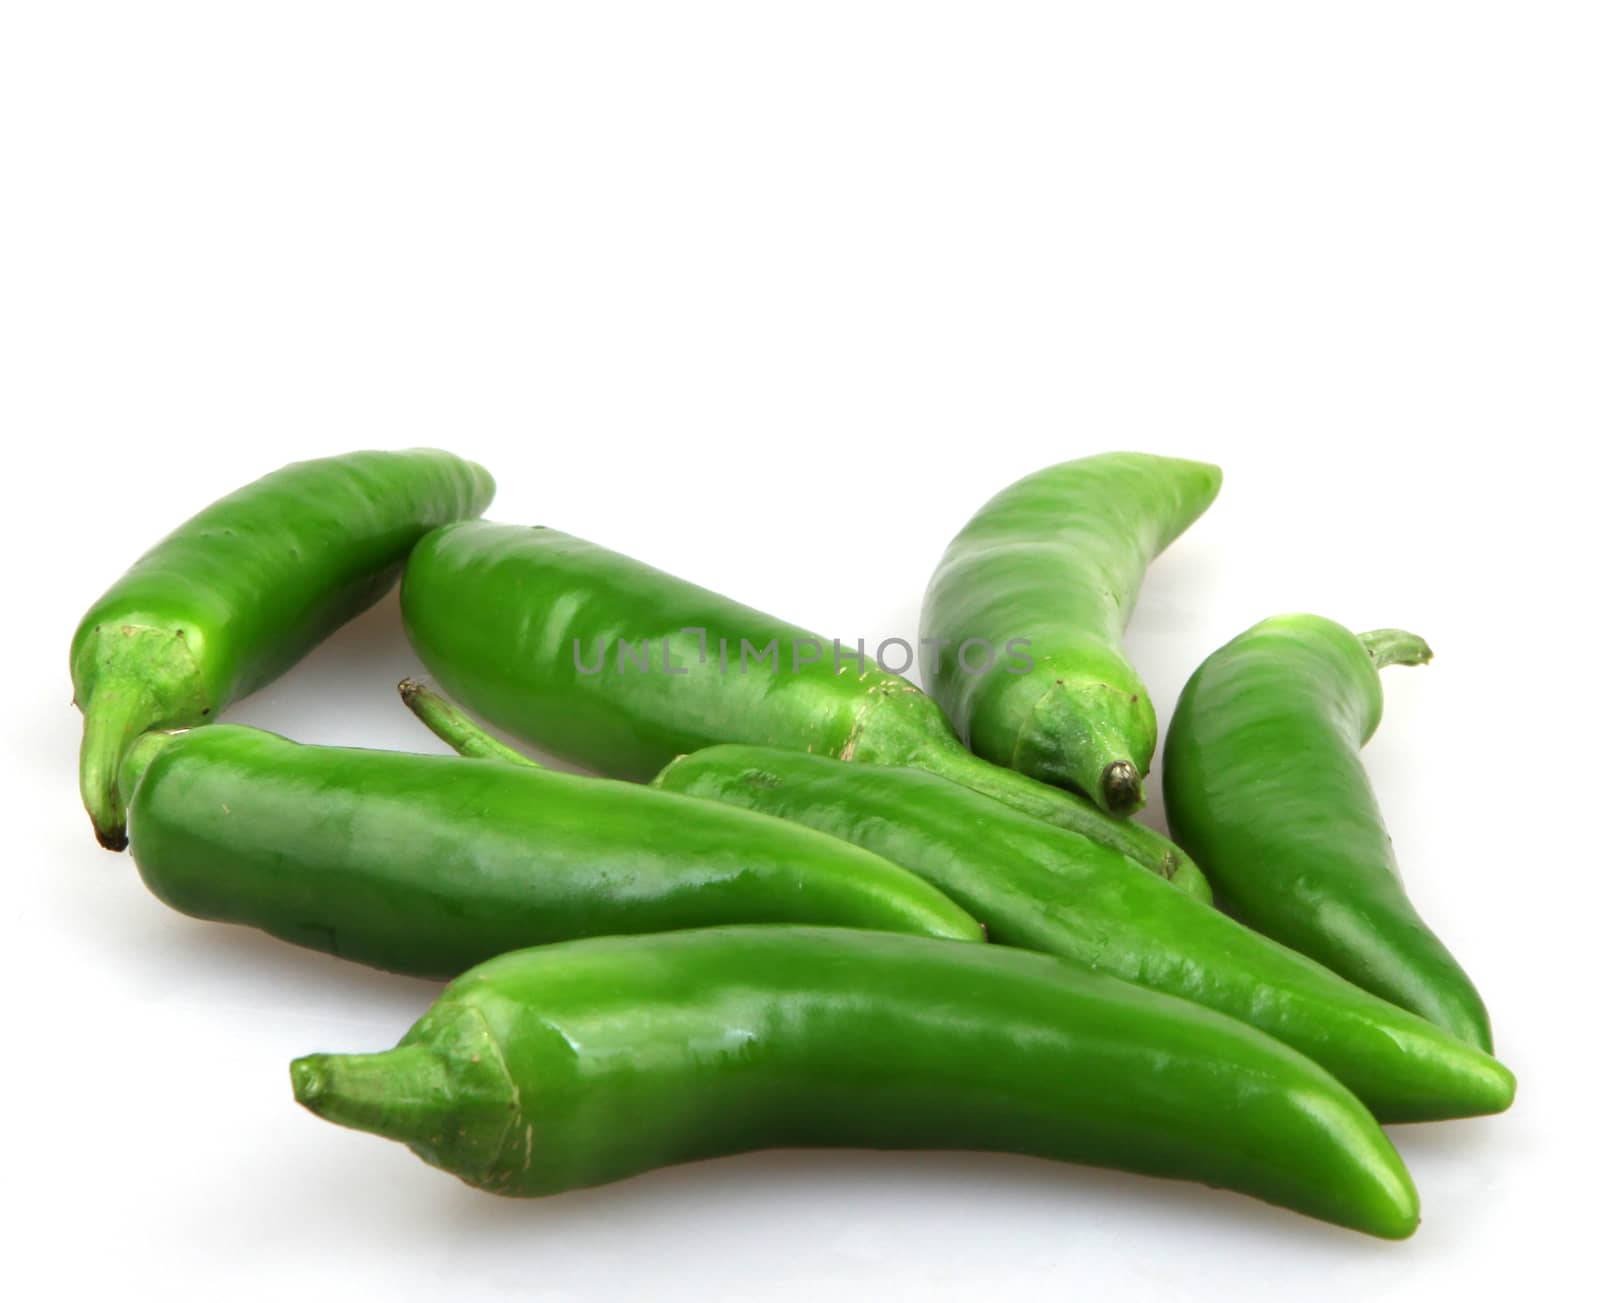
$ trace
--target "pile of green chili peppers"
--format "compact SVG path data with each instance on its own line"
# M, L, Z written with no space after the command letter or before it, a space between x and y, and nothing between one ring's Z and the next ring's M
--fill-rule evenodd
M1156 707L1120 643L1146 569L1217 497L1222 472L1204 463L1120 452L1053 465L1002 490L955 535L927 586L920 640L937 651L927 691L819 635L566 533L479 520L495 490L487 471L443 451L363 452L288 466L211 505L152 548L89 609L71 642L83 800L101 845L130 852L151 891L184 914L257 927L294 944L450 984L396 1048L373 1054L309 1054L290 1065L296 1099L320 1117L402 1141L427 1162L495 1194L550 1195L685 1161L778 1146L972 1149L1050 1157L1218 1186L1381 1237L1405 1238L1418 1226L1418 1192L1380 1124L1494 1114L1512 1103L1515 1078L1493 1057L1489 1018L1474 985L1408 901L1360 753L1381 715L1380 668L1430 660L1422 639L1397 629L1358 634L1315 614L1266 619L1205 659L1181 693L1165 743L1163 784L1173 840L1134 820L1157 747ZM408 679L401 698L458 756L309 746L217 718L399 582L406 632L439 690ZM581 766L591 777L540 768L504 736Z

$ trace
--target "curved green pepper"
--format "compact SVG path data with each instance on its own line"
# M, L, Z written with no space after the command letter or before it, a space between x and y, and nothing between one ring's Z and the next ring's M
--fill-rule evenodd
M1088 801L980 760L962 747L936 705L910 682L879 667L855 646L835 650L830 641L613 552L550 529L466 521L434 532L420 542L407 565L401 599L408 636L426 666L453 696L492 723L567 759L615 777L646 780L677 755L730 740L770 745L870 763L908 765L936 772L1053 823L1076 829L1208 900L1209 888L1187 857L1152 829L1106 816Z
M130 751L125 767L133 858L154 895L189 916L252 925L284 940L389 970L445 978L508 949L570 938L748 922L813 922L980 942L983 931L967 914L920 878L866 851L781 821L624 783L453 757L300 745L252 727L216 725L180 734L147 733Z
M749 746L719 746L677 759L654 780L660 788L791 820L863 847L919 874L979 919L993 942L1064 956L1119 978L1196 1002L1255 1026L1322 1064L1385 1122L1441 1119L1502 1111L1512 1102L1515 1079L1502 1065L1425 1021L1354 986L1323 967L1175 890L1115 853L1066 830L1052 828L933 775L909 769L847 766L822 757Z
M1135 453L1111 453L1063 463L1024 477L987 502L951 542L931 580L923 603L921 640L950 649L935 662L929 689L963 739L979 756L1047 782L1077 788L1112 813L1127 814L1144 804L1142 781L1154 755L1157 727L1148 692L1120 647L1148 564L1203 513L1219 492L1222 471L1211 464ZM1026 646L1026 660L972 674L960 661L969 639L1002 652Z
M576 942L504 955L458 978L395 1048L375 1055L307 1055L291 1065L296 1099L323 1118L404 1142L425 1161L495 1194L538 1196L611 1181L665 1165L775 1146L977 1149L1029 1154L1223 1186L1380 1236L1404 1238L1417 1226L1417 1196L1399 1157L1360 1102L1312 1062L1241 1023L1035 953L857 931L789 927L741 927Z
M124 798L115 781L127 747L145 730L197 725L213 719L224 707L279 675L337 627L374 603L391 587L416 539L438 525L481 513L493 496L493 480L482 468L443 451L420 449L401 452L370 451L289 465L215 502L146 552L86 613L75 632L70 653L75 699L85 717L80 766L81 793L101 844L116 851L125 847Z
M1351 981L1489 1051L1493 1043L1487 1013L1471 981L1418 915L1405 894L1380 811L1358 753L1379 723L1383 703L1378 671L1384 664L1424 664L1432 655L1420 638L1393 629L1357 636L1332 621L1313 615L1285 615L1262 621L1210 656L1187 682L1172 722L1163 768L1165 798L1173 833L1221 882L1237 915L1252 927L1322 962Z

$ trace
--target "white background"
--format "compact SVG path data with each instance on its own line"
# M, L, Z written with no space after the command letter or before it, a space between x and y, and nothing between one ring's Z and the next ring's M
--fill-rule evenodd
M6 1274L30 1297L569 1299L1463 1298L1588 1265L1594 1159L1593 593L1597 326L1597 33L1593 6L1533 4L469 4L82 5L8 5L0 32L0 414L8 447L4 955ZM1250 621L1287 608L1424 632L1438 653L1430 669L1387 672L1388 718L1367 754L1415 900L1481 984L1522 1095L1506 1117L1395 1130L1424 1198L1424 1226L1408 1244L1378 1243L1223 1193L1006 1157L783 1153L719 1161L538 1203L498 1201L426 1168L396 1145L330 1127L293 1106L285 1066L298 1052L387 1046L435 990L167 912L142 890L130 861L97 850L77 803L66 648L78 614L143 548L209 500L292 458L423 442L480 458L501 480L495 517L563 526L840 637L914 636L921 588L946 539L990 492L1038 465L1116 446L1213 458L1228 475L1214 510L1152 570L1128 639L1165 718L1188 670ZM309 741L433 749L392 693L415 663L388 602L229 716Z

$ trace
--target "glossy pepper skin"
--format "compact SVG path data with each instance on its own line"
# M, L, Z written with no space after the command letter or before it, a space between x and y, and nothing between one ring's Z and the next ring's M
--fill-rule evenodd
M101 844L116 851L125 847L124 796L116 782L127 747L147 729L193 726L213 719L224 707L282 673L329 633L374 603L393 585L414 542L435 526L481 513L494 494L488 472L445 451L419 449L407 451L367 451L289 465L213 503L150 549L86 612L71 642L71 668L76 702L85 715L79 774L82 796Z
M1405 1169L1375 1121L1343 1087L1309 1061L1246 1025L1028 951L827 928L741 927L577 942L504 955L458 978L394 1050L368 1055L309 1055L291 1065L296 1098L323 1118L405 1142L426 1161L495 1194L538 1196L607 1182L666 1165L773 1146L971 1149L1023 1153L1227 1187L1379 1236L1403 1238L1417 1225L1417 1198Z
M287 941L388 970L448 978L500 952L575 937L741 923L808 922L909 932L979 942L983 931L966 913L913 874L856 847L781 821L638 786L488 761L303 745L245 726L217 725L178 734L147 734L127 757L132 854L147 885L162 901L191 916L250 925Z
M1384 664L1423 664L1432 656L1423 640L1394 629L1357 636L1332 620L1302 614L1273 617L1249 629L1205 660L1182 692L1168 738L1163 771L1167 809L1174 833L1220 883L1239 917L1256 929L1312 957L1352 981L1489 1052L1493 1038L1484 1004L1466 974L1418 915L1406 896L1377 802L1358 754L1382 716L1382 692L1378 671Z
M923 605L920 638L945 645L931 677L930 691L965 742L981 757L1053 784L1074 787L1114 814L1129 814L1144 802L1142 782L1154 755L1157 725L1148 693L1120 646L1148 564L1203 513L1219 492L1222 472L1213 464L1135 453L1108 453L1052 466L1017 481L985 504L952 541L931 578ZM995 649L996 665L985 674L967 673L959 663L960 647L975 638ZM1016 674L1027 662L1006 655L1015 640L1025 640L1031 668ZM968 658L977 666L983 662L981 643Z
M831 641L601 547L550 529L464 521L423 538L407 565L401 596L407 633L424 664L447 691L483 718L542 748L610 776L645 781L675 756L719 742L751 742L871 763L906 765L927 769L1105 843L1191 892L1209 899L1209 888L1187 857L1152 829L1108 817L1083 799L979 760L962 747L936 705L913 685L847 648L837 673ZM648 669L639 668L640 645L647 645Z

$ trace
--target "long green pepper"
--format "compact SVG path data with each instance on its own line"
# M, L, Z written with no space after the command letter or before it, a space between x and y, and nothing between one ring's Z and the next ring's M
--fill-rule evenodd
M425 1161L495 1194L537 1196L613 1181L660 1166L769 1147L838 1146L988 1150L1028 1154L1222 1186L1379 1236L1404 1238L1417 1226L1417 1194L1396 1152L1361 1104L1318 1066L1254 1029L1199 1008L1027 951L840 929L741 927L572 942L504 955L459 977L394 1049L371 1055L308 1055L291 1065L296 1099L323 1118L403 1142Z
M413 551L401 590L406 631L424 664L450 693L483 718L551 752L611 776L645 781L676 756L724 741L769 745L873 764L907 765L933 771L1052 823L1072 828L1209 900L1209 887L1185 855L1152 829L1107 816L1082 798L982 761L963 748L935 703L911 683L856 655L836 668L830 641L604 548L547 528L467 521L433 532Z
M1149 694L1120 647L1147 565L1203 513L1219 492L1222 472L1212 464L1134 453L1109 453L1052 466L1017 481L985 504L952 541L931 578L923 603L920 639L945 649L936 661L929 688L964 742L983 758L1050 783L1074 787L1114 814L1127 814L1144 804L1142 781L1154 755L1157 725ZM985 673L968 672L962 649L972 642L991 649L1026 647L1026 673L996 664Z
M493 496L494 482L483 468L443 451L420 449L402 452L370 451L289 465L215 502L151 548L86 613L72 638L71 667L76 702L84 716L79 785L98 838L107 849L123 850L125 796L117 781L124 754L137 737L148 729L186 727L212 721L226 706L281 674L336 628L370 606L392 586L414 542L435 526L481 513Z
M1382 690L1378 670L1389 664L1424 664L1432 655L1422 639L1395 629L1358 635L1316 615L1283 615L1258 623L1209 657L1188 681L1174 715L1164 761L1164 789L1172 830L1225 890L1233 909L1248 925L1318 960L1359 985L1430 1020L1487 1052L1493 1047L1490 1023L1482 999L1459 964L1419 916L1406 895L1377 801L1358 754L1382 717Z
M215 725L178 734L148 733L131 749L123 770L130 806L131 851L146 885L164 902L191 916L253 926L287 941L393 971L447 978L503 951L572 938L743 923L814 923L909 932L954 940L982 941L978 923L925 881L865 850L783 821L629 784L495 762L471 763L454 757L302 745L252 727Z

